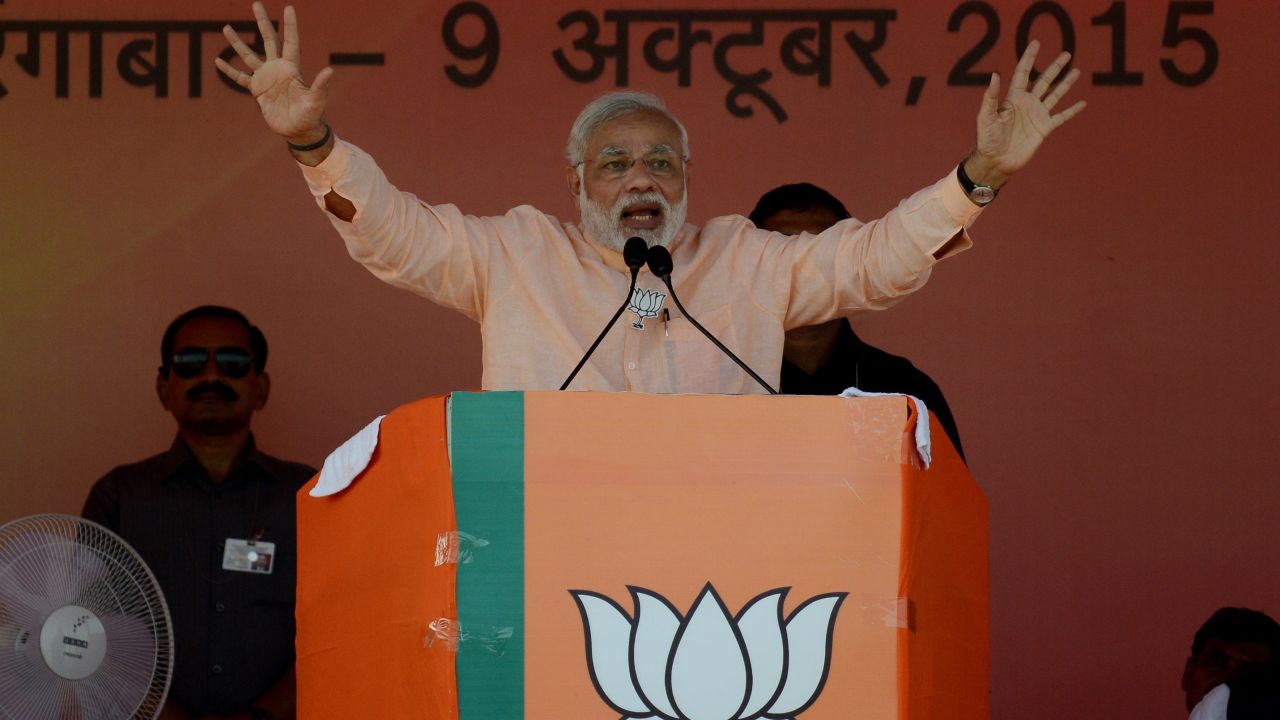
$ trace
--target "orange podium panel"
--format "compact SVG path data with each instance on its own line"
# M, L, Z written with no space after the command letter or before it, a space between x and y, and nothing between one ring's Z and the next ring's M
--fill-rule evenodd
M326 498L299 496L298 691L301 718L330 718L757 720L985 718L988 713L987 502L934 421L932 466L925 470L915 448L913 406L903 397L662 396L604 393L462 393L410 403L385 416L371 461L349 488Z

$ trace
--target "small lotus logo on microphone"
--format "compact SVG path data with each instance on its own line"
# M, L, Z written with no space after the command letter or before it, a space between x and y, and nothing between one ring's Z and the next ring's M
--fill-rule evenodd
M637 287L634 291L627 310L637 315L636 320L631 324L634 329L643 329L643 322L644 318L656 316L661 308L666 297L665 293Z
M817 700L828 674L836 614L847 593L828 593L808 599L783 619L782 604L789 587L764 592L751 600L733 617L710 582L701 591L688 614L683 617L667 599L647 589L629 586L635 610L634 620L612 599L591 591L571 590L584 624L588 666L593 683L604 703L624 720L755 720L764 718L793 719Z

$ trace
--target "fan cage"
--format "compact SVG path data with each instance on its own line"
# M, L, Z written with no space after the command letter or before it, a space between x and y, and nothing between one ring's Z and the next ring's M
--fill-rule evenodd
M71 515L47 514L23 517L0 526L0 718L7 720L60 720L80 717L85 720L152 720L158 716L167 694L172 673L173 643L170 614L155 577L140 556L120 537L98 524ZM96 672L80 680L69 680L55 673L45 660L40 647L41 628L52 613L68 605L84 607L100 619L106 634L106 655Z

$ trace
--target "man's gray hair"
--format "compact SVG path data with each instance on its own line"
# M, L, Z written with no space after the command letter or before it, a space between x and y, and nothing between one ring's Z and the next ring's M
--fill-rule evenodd
M566 149L566 155L569 163L575 166L584 161L588 140L593 132L602 125L618 117L632 112L643 111L656 112L671 120L679 129L682 147L682 157L688 159L689 147L687 132L684 126L666 107L662 100L655 95L643 92L625 91L606 94L595 99L582 110L572 126Z

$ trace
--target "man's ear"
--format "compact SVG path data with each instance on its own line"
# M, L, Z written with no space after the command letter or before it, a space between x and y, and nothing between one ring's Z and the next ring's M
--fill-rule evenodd
M156 378L156 390L157 396L164 408L168 409L168 403L169 391L167 383L167 380L164 375L158 372Z
M269 396L270 388L270 376L264 371L259 377L255 389L256 396L254 402L255 411L262 410L265 406Z
M577 167L570 165L565 168L567 188L577 209L581 211L581 195L582 179L578 172Z

